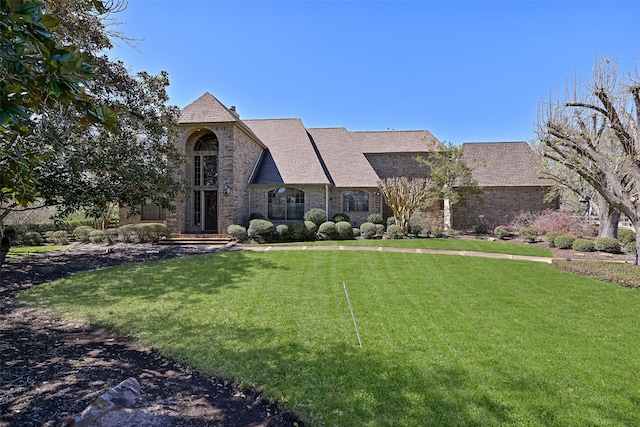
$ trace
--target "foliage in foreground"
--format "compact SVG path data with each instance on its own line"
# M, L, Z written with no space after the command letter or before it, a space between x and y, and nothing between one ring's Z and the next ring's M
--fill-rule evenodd
M631 264L625 263L617 263L602 261L570 260L553 259L553 264L557 267L565 271L584 276L631 288L640 288L640 268Z
M257 387L301 416L309 425L389 426L398 425L636 425L640 419L635 377L628 373L640 370L636 350L640 345L640 325L637 320L638 291L571 275L546 264L502 260L362 251L299 251L254 253L231 252L135 265L83 274L29 291L28 299L55 308L68 317L81 317L110 327L153 346L194 370ZM359 349L341 282L347 284L365 347Z

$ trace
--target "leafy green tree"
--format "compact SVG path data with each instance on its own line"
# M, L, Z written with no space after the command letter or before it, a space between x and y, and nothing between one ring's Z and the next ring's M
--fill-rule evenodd
M596 63L592 79L583 87L575 82L566 100L558 102L548 101L540 110L537 126L537 139L544 148L545 157L576 173L593 187L610 206L626 215L633 224L636 232L636 244L640 243L640 152L640 78L637 73L620 74L617 64L604 60ZM635 265L639 260L636 253Z

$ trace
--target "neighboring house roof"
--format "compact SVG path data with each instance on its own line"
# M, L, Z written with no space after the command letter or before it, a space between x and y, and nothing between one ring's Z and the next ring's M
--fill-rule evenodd
M179 124L205 123L234 122L238 122L238 116L234 114L228 109L216 98L207 91L204 94L181 110L179 120Z
M513 186L548 186L552 184L548 180L539 178L536 172L536 168L539 164L539 160L526 142L495 142L491 143L463 143L463 155L466 162L473 170L473 176L478 181L478 185L484 187Z
M268 148L268 153L263 158L252 183L257 184L280 184L285 183L289 185L304 184L331 184L330 179L327 175L303 124L300 119L267 119L265 120L245 120L244 122Z

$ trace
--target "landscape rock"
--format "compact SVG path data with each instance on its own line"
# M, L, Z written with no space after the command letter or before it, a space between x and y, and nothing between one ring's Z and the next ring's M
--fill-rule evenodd
M115 410L126 408L133 408L141 392L141 388L139 382L134 378L128 378L104 394L100 396L87 406L82 413L74 418L71 422L67 424L70 427L84 427L95 426L100 418Z

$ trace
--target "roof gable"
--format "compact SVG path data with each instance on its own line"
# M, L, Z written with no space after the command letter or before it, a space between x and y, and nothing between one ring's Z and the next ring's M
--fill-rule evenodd
M534 152L526 142L496 142L492 143L463 143L463 156L465 161L473 170L473 175L479 186L490 187L507 186L511 187L520 186L550 186L549 180L539 178L536 171L539 161Z
M216 98L207 91L203 95L182 109L180 114L179 121L180 124L198 123L237 122L239 117L228 109Z

